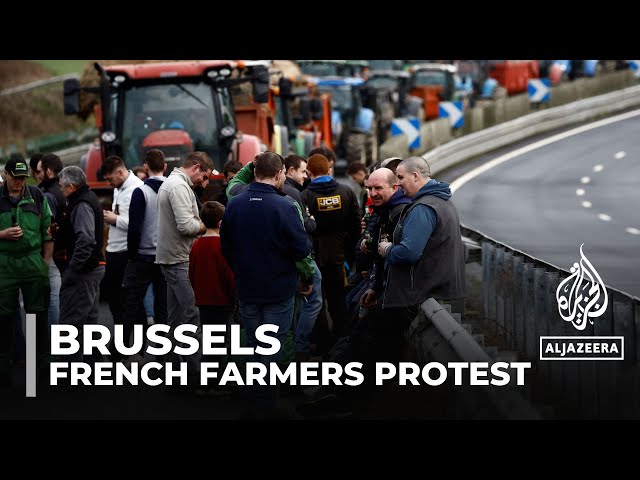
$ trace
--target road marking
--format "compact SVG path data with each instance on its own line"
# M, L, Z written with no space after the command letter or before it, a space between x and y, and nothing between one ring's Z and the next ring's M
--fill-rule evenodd
M576 190L576 195L579 196L584 196L586 192L585 189L580 188Z
M582 204L583 207L586 208L590 208L592 207L592 203L589 201L583 201Z
M502 163L540 148L570 137L599 127L638 116L640 116L640 110L636 110L586 125L564 132L525 146L500 156L473 169L463 175L451 183L450 188L452 192L456 191L466 183L483 173ZM614 156L617 158L622 158L626 155L625 152L619 152Z
M619 152L618 152L614 155L615 159L621 159L625 157L627 152L621 151Z
M601 220L606 221L611 221L612 217L608 216L610 215L600 213L602 214L598 214L598 218Z
M580 181L584 184L588 184L590 181L590 177L586 176L582 177Z
M599 172L603 170L604 166L600 164L593 166L593 171L595 172Z
M640 229L635 228L631 227L629 227L625 229L628 233L636 235L640 235Z

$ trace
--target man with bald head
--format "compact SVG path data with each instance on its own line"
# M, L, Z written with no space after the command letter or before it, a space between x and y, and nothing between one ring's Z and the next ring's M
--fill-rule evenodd
M370 230L373 246L387 238L391 238L401 212L405 205L412 202L398 186L397 178L393 171L387 168L380 168L371 173L367 186L377 220L375 227ZM384 257L376 255L374 261L375 266L373 280L364 294L362 302L366 309L371 306L382 296L383 284ZM360 247L363 252L367 252L366 240L362 240ZM373 247L373 254L377 253L377 248Z
M422 157L409 157L399 164L395 173L404 192L413 201L402 212L390 241L379 242L378 253L385 258L386 280L382 302L382 309L398 309L398 320L408 325L417 313L421 303L431 297L441 300L461 298L466 295L464 251L460 230L459 216L451 198L449 184L432 179L428 163Z

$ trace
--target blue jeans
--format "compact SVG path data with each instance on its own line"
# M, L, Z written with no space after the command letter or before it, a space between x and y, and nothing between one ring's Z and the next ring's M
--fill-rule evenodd
M310 337L320 310L321 311L323 303L321 287L322 276L318 267L314 261L313 290L309 295L300 299L300 312L295 329L294 340L294 346L295 352L308 353L311 349Z
M149 284L149 286L144 297L143 301L145 312L147 317L154 317L154 293L153 284Z
M280 342L281 347L277 353L270 356L255 355L247 361L264 363L269 370L271 363L277 363L281 361L285 339L291 327L294 307L295 294L286 300L278 303L264 304L247 303L241 300L238 301L240 311L246 332L248 346L255 349L258 345L255 335L256 330L260 325L271 324L279 326L275 336ZM270 385L254 385L247 388L249 405L252 410L262 413L270 413L276 408L278 397L278 387ZM269 332L270 337L275 335ZM261 346L268 347L268 345L264 344Z
M62 282L60 272L53 260L49 264L50 297L50 301L48 311L48 315L49 325L54 325L59 323L59 294Z

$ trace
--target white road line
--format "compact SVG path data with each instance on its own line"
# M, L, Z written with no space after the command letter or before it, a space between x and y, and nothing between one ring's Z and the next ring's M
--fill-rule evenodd
M599 164L598 164L594 166L593 169L594 172L599 172L603 170L603 165Z
M585 189L580 188L576 190L576 195L579 196L584 196L586 192Z
M589 201L583 201L582 204L583 207L586 208L590 208L592 207L592 203Z
M500 164L524 154L575 135L606 125L638 116L640 115L640 110L635 110L620 115L599 121L570 130L533 143L502 155L471 170L452 182L450 186L452 192L456 191L469 181L481 174ZM619 152L614 156L617 158L622 158L626 155L625 152Z
M622 151L618 152L614 155L615 160L616 159L621 159L625 157L626 156L626 152Z
M584 184L588 184L590 181L591 180L590 177L586 176L585 176L583 177L582 177L580 181Z
M628 233L636 235L640 235L640 229L635 228L631 227L629 227L625 229Z
M601 220L606 221L611 221L612 217L608 216L610 215L600 213L602 214L598 214L598 218Z

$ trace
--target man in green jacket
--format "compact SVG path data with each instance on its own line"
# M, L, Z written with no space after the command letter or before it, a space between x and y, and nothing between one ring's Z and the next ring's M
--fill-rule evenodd
M36 313L36 340L39 363L43 362L49 349L47 312L49 295L49 270L48 263L52 261L53 242L48 230L51 222L51 212L45 196L37 187L25 185L30 173L26 162L11 160L5 165L4 176L5 182L1 188L0 203L0 387L9 386L11 381L10 363L10 354L16 310L21 290L26 313Z

